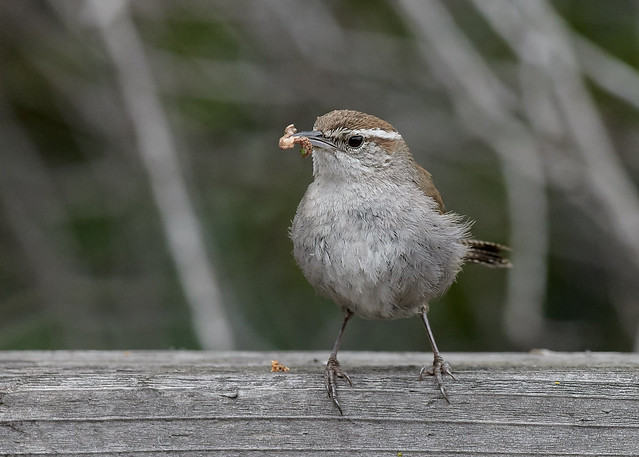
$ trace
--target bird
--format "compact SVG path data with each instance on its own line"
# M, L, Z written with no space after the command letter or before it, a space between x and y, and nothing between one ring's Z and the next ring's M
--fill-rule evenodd
M291 123L280 141L280 148L287 149L298 143L303 147L302 156L312 154L313 178L299 204L289 232L293 245L293 255L303 274L316 291L344 309L344 318L324 371L324 383L329 397L343 416L337 392L337 380L342 379L352 386L352 380L341 367L337 357L347 324L353 315L366 319L391 319L419 317L424 325L433 354L433 363L420 369L419 380L426 374L433 375L444 399L450 403L444 384L444 375L455 379L450 366L443 358L437 346L427 315L430 302L443 294L451 285L465 263L475 263L496 268L507 268L512 265L505 255L509 248L501 244L473 239L470 232L471 222L456 213L447 211L430 173L417 164L401 134L390 123L370 114L348 109L330 111L317 118L312 130L298 132Z

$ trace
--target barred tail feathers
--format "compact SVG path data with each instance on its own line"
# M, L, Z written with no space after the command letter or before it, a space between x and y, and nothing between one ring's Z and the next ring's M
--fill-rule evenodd
M465 258L467 262L477 263L486 266L494 268L510 268L512 265L509 259L504 256L506 251L511 250L506 246L504 246L497 243L482 241L473 239L468 239L463 242L469 247L468 252Z

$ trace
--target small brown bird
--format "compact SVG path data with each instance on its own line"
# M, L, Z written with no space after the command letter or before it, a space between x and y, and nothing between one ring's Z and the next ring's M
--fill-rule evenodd
M306 148L312 144L314 182L310 184L298 207L290 232L294 247L294 256L304 275L316 290L343 308L345 317L325 369L325 384L329 396L342 414L337 395L336 378L343 378L352 386L351 378L340 368L337 355L346 324L354 314L367 319L392 319L419 316L424 324L434 356L433 364L421 369L419 379L426 373L433 375L444 398L448 401L443 381L444 374L453 377L450 366L443 359L437 347L427 316L429 302L445 292L467 261L500 268L512 266L502 253L507 248L499 244L472 239L469 230L470 224L457 214L445 211L443 201L428 172L417 164L400 133L388 122L371 115L351 110L337 110L318 117L312 131L295 133L294 126L289 126L279 145L285 150L298 142Z

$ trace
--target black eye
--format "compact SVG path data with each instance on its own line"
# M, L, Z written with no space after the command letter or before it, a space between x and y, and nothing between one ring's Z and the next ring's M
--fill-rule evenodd
M363 142L363 136L359 135L354 135L348 139L348 145L353 148L356 148L360 146Z

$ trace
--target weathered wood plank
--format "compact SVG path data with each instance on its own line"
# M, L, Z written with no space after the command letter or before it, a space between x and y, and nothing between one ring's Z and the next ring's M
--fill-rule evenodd
M0 352L0 454L63 454L86 455L104 454L259 455L417 455L426 452L447 455L639 455L639 355L590 353L484 354L447 354L458 379L447 383L451 405L442 399L431 378L419 383L416 376L422 363L429 361L430 355L417 353L342 353L339 358L356 385L352 388L342 384L339 394L346 415L340 418L323 389L322 369L327 354L303 352L191 352L187 351L117 352ZM292 369L287 373L269 373L271 359L278 359Z

